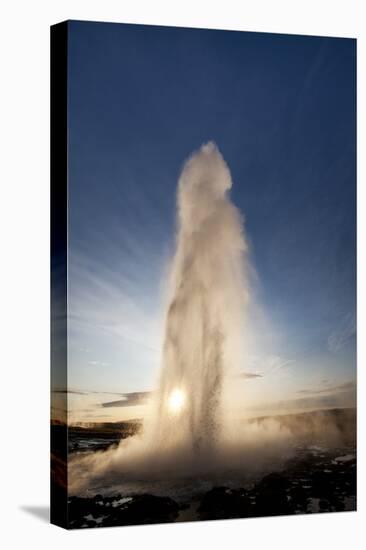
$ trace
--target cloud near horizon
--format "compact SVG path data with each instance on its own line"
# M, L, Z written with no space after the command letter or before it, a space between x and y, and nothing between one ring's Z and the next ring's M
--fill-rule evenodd
M262 374L256 373L244 372L240 372L237 376L238 378L251 379L258 378L262 378L263 376Z
M141 405L145 404L148 398L153 392L145 391L147 392L134 392L123 394L124 399L115 401L105 402L100 405L104 408L115 407L129 407L134 406Z
M331 386L321 389L317 390L311 389L304 389L296 391L299 394L311 395L328 394L335 394L347 391L352 391L352 390L356 391L356 381L350 381L343 384L335 386Z

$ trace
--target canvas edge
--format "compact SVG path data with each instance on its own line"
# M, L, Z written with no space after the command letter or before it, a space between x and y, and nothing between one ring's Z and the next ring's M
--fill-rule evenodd
M68 452L67 419L67 261L68 254L67 247L68 242L67 231L68 224L67 215L68 202L67 181L68 135L67 127L68 71L68 22L63 22L50 27L50 142L50 188L51 233L50 237L51 249L51 357L51 409L50 428L51 432L50 467L50 522L64 528L68 528L67 498L67 456Z

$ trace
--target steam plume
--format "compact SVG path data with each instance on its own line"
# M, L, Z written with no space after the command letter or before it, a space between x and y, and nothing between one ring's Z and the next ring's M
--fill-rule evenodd
M170 445L190 448L196 453L217 446L221 438L224 417L222 404L225 376L237 367L239 359L243 314L246 292L243 267L246 246L241 215L231 202L228 194L232 184L229 168L215 144L210 141L190 157L185 164L178 185L178 233L171 277L171 295L166 317L162 368L158 398L154 439L159 447ZM169 411L169 396L178 388L185 397L185 403L179 418L179 430Z

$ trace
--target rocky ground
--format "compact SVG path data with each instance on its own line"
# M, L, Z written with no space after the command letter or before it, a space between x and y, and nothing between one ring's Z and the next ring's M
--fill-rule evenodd
M282 471L272 473L246 487L214 487L206 493L193 495L189 502L177 502L169 497L146 494L105 496L97 495L91 498L71 497L68 501L68 524L70 528L80 528L185 521L239 518L310 513L356 510L356 460L354 447L343 447L329 450L319 447L298 447L295 457L290 460Z
M137 434L140 430L142 425L141 421L135 420L133 421L102 423L96 424L92 423L87 426L69 426L68 431L68 453L75 453L94 452L100 450L105 450L111 446L117 445L123 439Z

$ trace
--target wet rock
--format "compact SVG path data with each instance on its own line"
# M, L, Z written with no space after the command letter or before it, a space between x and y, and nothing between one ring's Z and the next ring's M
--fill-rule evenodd
M88 498L70 497L68 506L69 514L69 528L94 527L120 525L128 525L154 523L172 522L177 518L179 511L178 505L171 499L167 497L160 497L146 494L130 497L123 497L119 495L112 497L104 497L97 495L92 498Z
M246 517L250 515L251 503L246 491L243 489L234 490L226 487L216 487L205 494L198 509L198 512L200 519L224 519Z
M130 502L123 506L116 509L117 522L112 521L112 524L126 525L152 523L173 522L177 517L179 512L179 508L175 501L168 497L161 497L150 495L140 495L133 498Z
M327 473L323 471L315 471L311 477L312 491L313 496L326 499L331 500L337 490L337 484L342 481L338 472L334 475Z
M307 492L300 484L296 486L292 487L289 491L290 502L295 512L300 513L304 513L307 511L309 503L309 498Z
M329 501L325 499L321 499L319 502L319 512L327 512L331 511L331 507Z
M266 476L259 482L255 488L256 498L256 515L260 516L277 515L281 515L293 513L293 509L290 497L287 493L290 487L290 483L288 479L281 474L277 473L273 473Z

